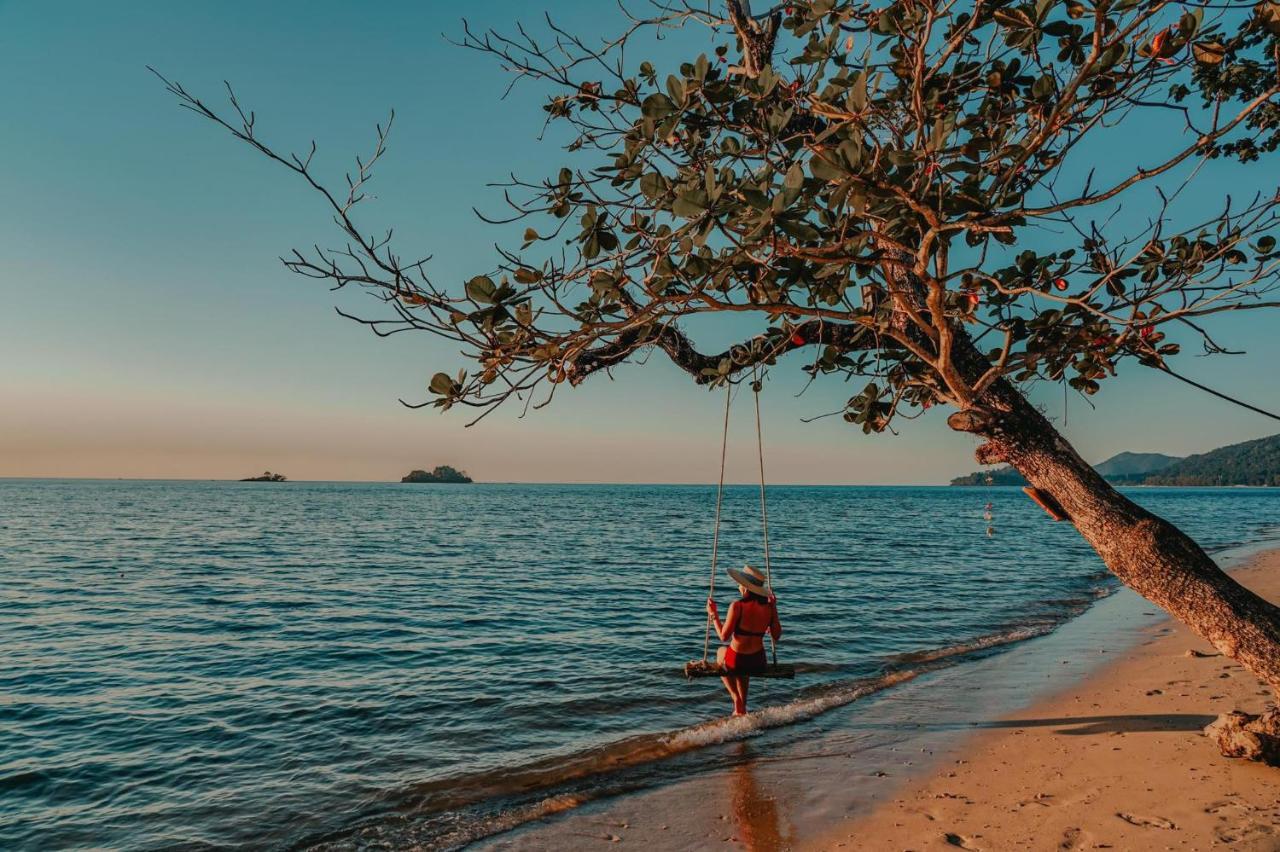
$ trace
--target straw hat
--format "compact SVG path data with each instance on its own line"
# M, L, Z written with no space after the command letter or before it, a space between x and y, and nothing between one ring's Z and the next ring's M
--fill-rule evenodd
M731 568L727 570L728 575L739 585L756 594L767 597L772 594L764 575L757 569L749 565L744 565L741 570Z

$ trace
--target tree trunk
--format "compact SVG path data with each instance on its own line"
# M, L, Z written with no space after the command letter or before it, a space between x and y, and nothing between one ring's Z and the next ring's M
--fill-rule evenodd
M1013 384L1001 378L987 390L974 408L956 413L947 421L955 430L971 432L985 439L975 455L982 464L1009 463L1038 489L1052 497L1109 568L1126 585L1191 628L1227 656L1238 661L1280 696L1280 608L1240 585L1219 568L1195 542L1175 526L1133 503L1096 472ZM953 356L962 375L973 383L990 365L964 333L956 338Z

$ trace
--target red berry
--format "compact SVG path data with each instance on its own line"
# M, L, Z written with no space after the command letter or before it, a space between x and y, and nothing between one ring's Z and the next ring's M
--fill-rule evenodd
M1068 281L1064 278L1060 277L1055 280L1054 284L1056 288L1060 291L1065 291L1068 286Z
M980 295L977 293L967 293L966 297L970 305L975 308L979 305L980 301Z
M791 335L790 340L791 343L796 346L803 346L806 342L804 336L800 332L796 331Z

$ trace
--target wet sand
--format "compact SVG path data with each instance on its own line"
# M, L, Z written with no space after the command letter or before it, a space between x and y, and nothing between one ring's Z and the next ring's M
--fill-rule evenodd
M1213 649L1175 622L1164 620L1142 644L1082 683L990 725L991 729L966 741L958 754L869 814L799 846L806 849L949 850L1195 849L1280 850L1280 770L1222 757L1200 730L1218 713L1237 708L1258 713L1271 698L1270 692L1237 664L1214 654ZM1280 550L1259 555L1235 574L1239 580L1272 601L1280 598Z

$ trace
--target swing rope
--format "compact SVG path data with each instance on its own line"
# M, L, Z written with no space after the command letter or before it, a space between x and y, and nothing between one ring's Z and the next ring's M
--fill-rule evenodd
M768 530L768 522L762 430L760 408L760 396L761 384L758 377L758 367L753 365L753 381L752 385L754 400L760 479L760 498L763 534L764 556L766 572L766 583L772 595L773 586L771 576L771 563ZM770 642L773 664L777 665L777 656L776 643L770 633Z
M761 385L758 375L758 367L753 366L752 385L757 436L758 459L760 476L760 499L767 587L772 591L771 559L769 542L766 486L760 404ZM722 446L713 535L708 598L714 598L715 581L718 562L718 541L720 532L727 451L727 442L732 394L732 386L726 383L725 408L722 438ZM707 663L709 655L709 642L713 621L709 612L706 621L702 662ZM770 634L770 641L773 665L777 665L777 654L776 643Z
M725 471L731 395L732 387L726 384L725 406L719 479L717 494L710 573L709 599L714 598L714 593L718 552L718 540L720 528ZM709 641L713 621L709 612L707 617L702 660L704 664L708 661Z

